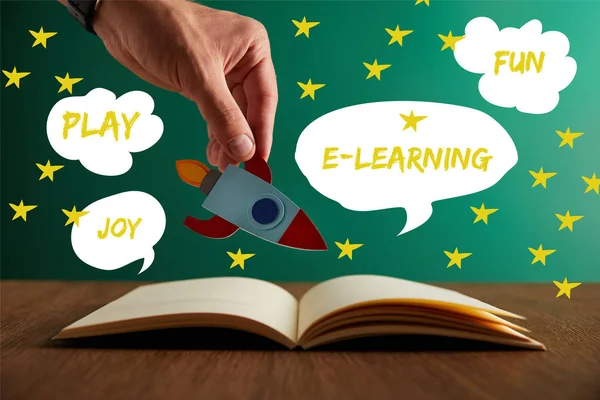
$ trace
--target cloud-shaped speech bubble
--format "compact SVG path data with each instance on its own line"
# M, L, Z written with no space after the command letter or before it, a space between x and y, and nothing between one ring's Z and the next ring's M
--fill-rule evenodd
M83 210L88 212L79 219L79 226L73 225L71 236L72 247L76 255L85 263L95 268L103 270L114 270L125 266L139 259L144 258L143 265L139 273L144 272L153 263L155 254L153 248L163 235L166 225L166 215L161 205L152 195L139 191L129 191L110 196L99 200L89 205Z
M406 209L407 221L399 235L414 229L426 222L432 214L432 202L475 193L493 186L517 163L518 155L512 139L501 125L485 113L472 109L454 105L426 102L391 101L355 105L331 112L313 121L301 134L297 143L295 157L299 168L316 190L350 210L367 211L401 207Z
M567 56L570 46L568 38L562 33L555 31L542 32L542 23L537 20L531 20L519 29L510 27L500 30L494 21L486 17L479 17L470 21L465 28L465 38L457 42L454 54L457 63L467 71L483 75L479 81L479 90L483 98L490 103L500 107L511 108L516 107L520 112L532 114L544 114L553 110L559 102L559 92L566 88L575 77L577 66L575 59Z
M84 167L94 173L106 176L114 176L126 173L134 163L130 152L141 152L153 146L163 134L163 121L157 116L152 114L155 105L152 97L145 92L133 91L116 98L115 94L105 89L98 88L91 91L86 96L73 96L62 99L54 105L47 118L47 134L50 144L59 155L70 160L79 160Z

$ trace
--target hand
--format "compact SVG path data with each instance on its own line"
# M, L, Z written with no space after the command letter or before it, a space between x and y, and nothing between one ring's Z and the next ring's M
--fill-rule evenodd
M178 92L196 103L207 124L209 140L207 151L208 162L222 170L230 163L235 164L250 159L256 152L267 161L271 149L274 119L278 98L276 80L267 33L263 25L255 20L230 12L212 9L186 0L100 0L95 16L94 29L112 56L142 79L165 89Z

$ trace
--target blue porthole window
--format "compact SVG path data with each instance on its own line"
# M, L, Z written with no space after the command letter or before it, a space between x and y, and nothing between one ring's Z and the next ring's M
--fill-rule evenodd
M284 206L281 200L276 196L267 193L259 196L252 202L248 210L248 216L252 225L260 229L270 229L278 225L284 217Z
M252 207L252 211L251 209L253 219L260 224L268 224L272 223L277 219L279 212L277 204L272 198L266 197L256 201Z

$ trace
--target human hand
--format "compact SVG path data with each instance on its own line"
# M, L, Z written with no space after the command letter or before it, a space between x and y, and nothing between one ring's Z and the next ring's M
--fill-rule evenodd
M267 161L271 149L274 120L278 97L276 80L267 33L263 25L255 20L230 12L214 9L185 0L100 0L94 19L94 29L112 56L142 79L165 89L178 92L196 103L207 124L209 140L207 151L208 162L222 170L230 163L235 164L250 159L256 152Z

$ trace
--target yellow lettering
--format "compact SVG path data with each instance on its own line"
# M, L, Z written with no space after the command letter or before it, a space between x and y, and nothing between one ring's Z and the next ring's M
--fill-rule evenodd
M409 149L409 156L408 160L407 167L409 170L411 168L411 164L414 164L417 169L421 172L424 172L423 168L422 168L418 162L422 155L422 153L421 149L413 147Z
M68 134L68 130L76 126L80 119L80 114L78 113L66 111L63 117L65 123L63 129L63 138L67 140Z
M113 131L113 135L115 139L115 141L118 141L118 125L119 125L116 119L116 116L114 111L108 111L105 116L103 123L100 130L100 136L103 137L106 131L112 129Z
M357 148L355 163L355 169L357 170L368 167L372 164L370 163L361 163L360 159L361 157L361 147Z
M498 51L495 53L496 61L495 59L494 71L494 75L498 75L500 66L506 64L506 62L502 57L509 55L509 51L505 50L501 50L503 51Z
M388 169L391 169L392 165L397 162L401 171L404 172L404 156L403 156L401 147L397 146L395 147L394 147L390 156L387 166Z
M529 72L530 68L532 61L534 65L537 73L541 72L545 56L545 52L542 51L540 54L539 63L536 55L532 52L528 52L527 57L527 69Z
M485 153L486 155L489 151L485 148L480 148L474 152L472 160L472 164L474 168L483 170L484 172L487 171L487 168L489 161L494 157L490 156L484 156L480 157L480 163L477 163L476 160L480 153Z
M434 159L433 150L430 148L426 148L423 163L423 167L427 169L428 163L428 159L431 159L432 162L435 170L437 170L438 169L440 165L443 152L443 149L441 148L438 149L437 157L438 158Z
M387 151L387 147L377 147L379 148L375 148L373 154L372 169L378 169L385 168L387 164L377 164L377 162L386 158L386 155L384 155L378 154L383 151Z
M119 124L115 111L107 111L100 129L89 129L88 124L89 113L84 112L82 119L80 113L66 111L63 117L64 122L63 131L63 138L68 139L69 130L75 127L81 119L81 137L84 138L94 135L98 135L102 138L107 131L112 130L114 139L118 142L119 130ZM135 112L130 120L125 113L121 114L124 122L125 130L124 135L126 141L130 138L132 126L139 117L140 116L140 112Z
M113 224L111 228L111 232L113 236L117 237L121 237L125 232L127 228L127 226L126 222L124 218L118 218ZM122 224L122 228L120 231L116 232L116 228L118 224Z
M466 155L463 157L461 150L458 148L454 148L453 150L452 161L451 165L453 169L456 166L456 162L457 158L459 159L463 170L467 168L469 160L469 156L471 151L470 147L466 149Z
M514 65L515 54L517 53L511 51L510 56L509 67L512 72L520 72L522 75L525 71L524 68L525 54L524 52L520 52L520 57L518 65Z
M449 167L449 159L451 154L451 150L450 148L446 148L446 150L444 162L444 170L446 170L447 171Z
M88 114L84 111L83 117L81 133L81 137L83 138L97 134L98 134L102 137L104 133L100 133L100 130L88 130L87 123L88 125Z
M104 230L98 230L98 235L99 239L105 239L108 235L109 230L113 237L119 237L123 236L126 231L128 226L131 232L129 236L133 241L136 229L143 220L142 218L137 218L135 225L130 218L118 218L111 226L110 218L106 218L106 225Z
M328 169L335 168L339 165L337 164L327 164L328 160L333 160L337 158L337 155L330 155L331 152L335 152L339 150L339 148L335 147L328 147L326 148L325 148L323 165L322 169Z
M110 218L107 218L106 221L106 226L103 233L102 229L98 231L98 235L99 239L104 239L107 237L109 228Z
M398 163L398 168L403 174L407 170L414 169L422 173L429 169L438 170L442 168L446 171L457 168L465 170L471 166L480 170L487 171L488 163L494 157L487 155L488 149L480 148L474 152L472 148L425 148L413 147L408 149L408 156L405 157L403 147L396 146L391 149L391 154L387 158L388 147L373 147L372 158L368 162L361 160L362 148L358 147L355 154L354 169L358 170L371 167L373 170L386 168L390 171L394 165ZM326 147L324 155L323 169L337 168L339 164L329 162L338 159L343 160L352 158L352 155L336 155L340 148L334 147ZM135 228L141 220L133 224L128 220L133 236Z
M140 115L140 113L136 111L131 120L128 120L126 115L124 114L126 113L122 113L122 117L125 125L126 130L125 131L125 140L128 140L130 136L130 133L132 126L137 119Z
M506 60L503 57L509 56L508 66L512 72L518 72L522 74L531 70L531 65L533 64L537 73L541 73L545 56L545 52L540 52L539 58L532 51L516 53L516 52L505 50L500 50L495 53L496 60L494 66L494 74L498 75L500 66L507 64ZM518 54L518 61L515 60Z
M130 239L134 239L135 230L136 230L138 225L142 222L142 218L138 218L135 224L132 224L132 221L129 219L127 219L128 225L129 223L130 233Z

